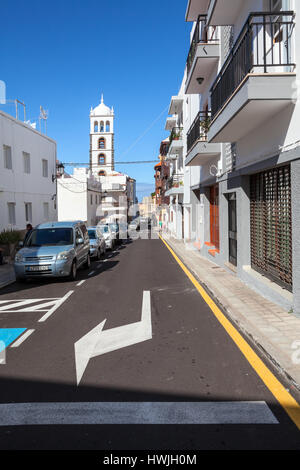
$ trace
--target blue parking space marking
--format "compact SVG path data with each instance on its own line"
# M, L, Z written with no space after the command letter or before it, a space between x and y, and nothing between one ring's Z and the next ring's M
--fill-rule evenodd
M26 331L26 328L0 328L0 352L4 350L7 347L19 336L25 331Z

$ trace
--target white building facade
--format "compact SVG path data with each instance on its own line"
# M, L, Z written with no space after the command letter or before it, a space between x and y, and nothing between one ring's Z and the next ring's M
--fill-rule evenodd
M300 197L299 92L297 65L300 60L299 36L300 28L296 20L300 12L299 2L292 0L189 0L187 4L186 20L192 23L189 52L186 65L184 83L183 125L186 138L184 181L184 238L187 248L200 250L201 254L231 272L261 294L289 310L300 313L300 207L298 202Z
M94 226L99 222L98 209L102 199L102 191L100 182L90 174L90 171L86 168L75 168L72 175L65 174L57 180L58 215L58 220L61 221L80 220L84 221L90 226Z
M57 220L56 201L56 142L37 131L29 125L22 122L0 110L0 230L7 229L15 229L20 230L25 229L27 222L34 226L40 223Z
M165 159L169 166L170 172L169 171L168 189L164 194L170 201L168 215L168 230L171 236L180 239L184 237L184 211L183 207L184 197L184 171L185 169L184 158L186 146L186 131L184 127L184 84L183 82L177 96L172 96L168 112L170 116L166 120L165 130L170 131L169 142L169 148L168 153Z

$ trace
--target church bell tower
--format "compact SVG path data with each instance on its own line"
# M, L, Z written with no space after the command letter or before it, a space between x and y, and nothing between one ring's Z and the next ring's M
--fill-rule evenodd
M103 96L102 94L100 104L90 111L90 166L92 173L95 177L102 176L109 176L114 170L114 110L105 105L103 100Z

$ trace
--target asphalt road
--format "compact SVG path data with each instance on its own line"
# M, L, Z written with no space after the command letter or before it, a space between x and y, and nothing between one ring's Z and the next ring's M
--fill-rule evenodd
M300 449L300 432L261 380L213 314L165 246L161 240L138 240L124 244L100 262L93 262L89 271L80 270L76 282L62 280L42 281L10 285L0 291L0 331L16 335L7 340L5 363L0 365L0 449L74 449L137 450L160 449L185 450L220 449ZM299 400L297 393L277 372L267 359L263 358L269 368ZM76 359L74 344L78 346Z

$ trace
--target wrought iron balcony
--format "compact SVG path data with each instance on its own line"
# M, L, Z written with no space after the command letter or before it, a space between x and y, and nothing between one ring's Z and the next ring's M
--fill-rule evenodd
M227 58L211 89L211 97L212 119L219 112L227 101L243 81L247 75L254 72L259 74L292 72L295 66L292 59L292 42L291 40L294 28L294 13L291 11L279 11L281 12L253 13L250 14L241 32Z
M197 115L189 130L187 134L187 148L188 152L192 147L194 143L200 140L203 141L207 141L207 135L209 127L211 120L211 111L200 111Z
M187 74L189 74L192 65L197 49L198 44L216 43L218 42L217 31L217 27L207 26L207 15L199 15L191 43L190 48L187 59Z

